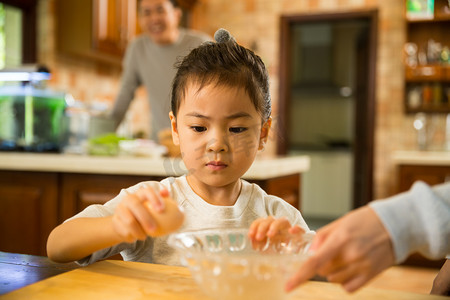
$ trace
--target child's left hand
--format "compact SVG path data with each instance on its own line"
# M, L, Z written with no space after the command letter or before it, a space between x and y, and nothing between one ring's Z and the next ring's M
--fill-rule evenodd
M270 216L266 218L260 218L254 221L251 225L249 229L248 236L252 243L253 249L262 251L266 250L268 244L284 242L289 241L290 237L293 235L299 234L305 231L297 225L291 227L290 222L284 217L277 219L271 216Z

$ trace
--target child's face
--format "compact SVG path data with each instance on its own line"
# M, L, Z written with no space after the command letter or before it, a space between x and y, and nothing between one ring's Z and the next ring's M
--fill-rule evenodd
M171 112L172 131L175 145L179 143L184 163L189 171L188 176L191 182L197 185L202 184L217 187L221 187L234 183L246 172L253 162L258 150L263 148L268 136L271 120L262 125L262 119L244 89L224 86L217 86L213 83L204 87L199 91L197 84L190 84L186 90L185 98L181 101L176 119Z

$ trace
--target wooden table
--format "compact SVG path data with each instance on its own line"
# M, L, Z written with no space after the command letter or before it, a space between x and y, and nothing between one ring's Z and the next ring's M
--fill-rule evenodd
M181 299L185 300L194 299L205 300L209 299L199 288L186 268L143 263L106 260L91 265L87 267L79 268L46 279L0 296L0 300L7 299L96 299ZM327 299L359 299L376 300L381 299L410 300L447 299L443 297L400 291L388 290L368 287L364 288L353 294L348 294L338 285L330 283L310 281L299 288L292 293L290 299L316 300Z
M79 267L76 263L61 264L50 261L47 257L21 254L4 252L0 252L0 295L23 287L45 279L74 269L79 268Z

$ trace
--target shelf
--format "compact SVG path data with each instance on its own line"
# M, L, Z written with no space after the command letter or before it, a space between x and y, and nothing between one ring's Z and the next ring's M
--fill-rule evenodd
M416 14L417 18L410 17L407 10L405 15L407 42L416 47L416 48L409 47L404 49L405 59L405 83L404 109L407 114L421 113L438 114L450 114L450 62L441 51L445 47L450 47L450 35L448 34L450 26L450 10L448 0L434 0L434 10L430 17L424 15L422 19ZM410 67L407 62L428 62L428 64L420 64L415 67ZM406 0L406 8L409 0Z
M422 65L424 66L410 67L405 67L405 80L409 82L435 81L450 82L450 65Z
M408 23L427 23L444 22L450 22L450 15L444 15L440 16L435 16L434 18L430 19L406 19Z
M439 106L435 106L431 105L427 106L422 106L415 108L406 107L406 109L405 109L407 113L432 113L445 114L450 113L450 105L446 103L446 104Z

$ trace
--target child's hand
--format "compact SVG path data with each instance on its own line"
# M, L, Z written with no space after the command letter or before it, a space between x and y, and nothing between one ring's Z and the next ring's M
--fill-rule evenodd
M152 235L157 228L157 225L153 216L152 215L151 210L158 213L163 212L165 208L165 203L162 198L168 196L168 191L164 189L159 192L159 196L152 188L142 188L135 193L127 195L124 200L119 203L112 218L113 226L114 229L122 241L127 242L134 242L137 240L144 240L148 235Z
M252 242L252 247L256 250L263 251L267 250L268 246L272 245L276 245L283 242L288 242L292 235L303 233L305 231L297 225L291 227L290 222L286 218L282 218L276 219L270 216L266 218L261 218L254 221L251 225L249 231L248 236Z

